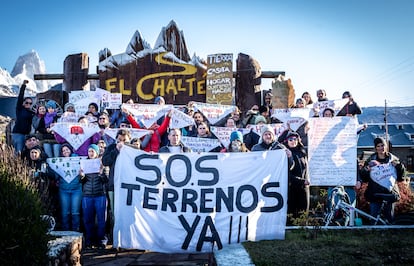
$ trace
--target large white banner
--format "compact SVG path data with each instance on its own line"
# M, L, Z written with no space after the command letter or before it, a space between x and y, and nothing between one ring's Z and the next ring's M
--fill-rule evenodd
M357 158L357 119L352 117L321 117L309 119L308 144L308 150L310 181L311 185L316 186L338 186L336 185L353 186L356 184Z
M115 165L115 218L113 247L117 247L139 249L170 253L181 252L211 252L212 248L221 250L224 245L246 241L254 241L276 239L284 239L287 207L287 157L283 150L243 153L218 153L152 154L125 146L121 150Z

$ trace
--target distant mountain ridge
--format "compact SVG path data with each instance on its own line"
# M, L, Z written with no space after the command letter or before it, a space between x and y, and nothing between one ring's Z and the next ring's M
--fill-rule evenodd
M414 106L409 107L387 107L387 124L414 124ZM358 119L359 123L363 124L365 123L369 125L372 124L384 124L385 108L383 107L365 107L361 109L364 112L360 115L358 115Z

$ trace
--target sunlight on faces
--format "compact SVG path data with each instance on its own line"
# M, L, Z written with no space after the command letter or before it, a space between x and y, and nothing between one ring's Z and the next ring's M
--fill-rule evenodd
M71 153L71 150L67 147L63 147L62 149L62 153L63 157L70 157Z
M262 138L263 136L263 141L265 144L269 144L273 142L274 140L274 134L270 133L272 132L267 131L265 133L264 131Z
M99 141L98 141L97 145L98 145L100 152L100 154L103 154L106 148L106 144L105 141L101 140Z
M232 151L235 152L241 152L242 150L242 145L240 141L238 140L233 140L231 144Z
M130 141L130 137L127 135L118 135L117 138L117 142L120 143L120 142L125 143L129 143Z
M29 149L30 149L38 145L39 144L38 140L34 137L30 137L32 138L27 139L25 142L26 147Z
M207 124L203 122L202 123L198 125L197 130L198 136L201 137L208 135L209 130Z
M199 123L200 122L204 121L203 116L199 113L195 113L193 117L195 121Z
M236 127L235 121L231 118L229 118L228 120L227 118L226 125L224 126L234 128Z
M92 159L98 158L98 154L96 152L93 148L89 148L88 151L88 156L91 160Z
M46 107L42 105L43 106L39 106L38 109L38 114L45 114L46 112Z
M41 153L38 149L34 149L30 151L30 156L31 160L36 161L34 160L39 160L40 158Z
M168 136L168 139L170 143L170 145L174 146L178 146L180 144L181 138L181 131L178 129L171 129L171 130Z
M385 153L387 148L386 147L383 143L380 143L375 146L375 151L379 154L383 154Z
M296 137L290 137L286 140L288 140L288 146L294 148L292 147L296 147L298 143L298 138Z
M26 99L23 103L24 106L27 107L33 104L33 101L29 99Z

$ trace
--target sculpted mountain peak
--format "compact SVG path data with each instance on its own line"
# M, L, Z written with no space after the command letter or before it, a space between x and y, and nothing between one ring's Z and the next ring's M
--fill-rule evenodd
M186 62L190 61L190 56L188 52L184 38L184 33L178 29L176 24L173 20L166 26L168 27L163 27L159 35L155 44L154 48L164 47L168 51L174 53L176 57Z

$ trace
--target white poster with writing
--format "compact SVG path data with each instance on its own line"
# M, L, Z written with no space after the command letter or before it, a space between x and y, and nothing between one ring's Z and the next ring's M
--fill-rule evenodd
M230 143L230 136L232 132L237 130L237 128L223 127L217 127L211 126L210 129L213 134L218 138L222 145L227 149Z
M149 128L152 125L160 118L164 116L172 109L172 105L145 104L122 104L122 108L124 108L133 114L133 115L137 121L141 121L145 127L145 128Z
M150 154L126 146L121 150L115 165L115 218L113 247L140 249L168 253L209 252L213 249L221 249L226 245L247 241L256 241L268 239L284 239L287 210L287 157L285 152L281 150L243 153L218 153Z
M71 91L69 94L69 102L73 103L75 107L75 112L80 115L84 115L88 110L88 107L90 103L96 103L99 107L100 103L100 98L97 98L95 92L93 91L85 91L82 90L78 91Z
M145 129L131 128L121 128L128 131L129 130L131 139L135 138L139 138L139 139L148 134L149 134L150 131ZM116 136L120 128L106 128L105 130L105 134L109 136L113 139L116 140Z
M173 107L172 111L169 128L181 128L196 124L195 123L193 117L188 115L181 111L174 108Z
M336 116L344 106L348 103L349 99L347 98L344 99L330 100L318 102L315 102L313 105L314 110L317 112L320 117L323 117L323 113L326 108L329 108L333 110Z
M397 176L397 172L395 167L391 163L387 163L371 167L370 176L373 181L385 188L389 191L391 191L395 184Z
M310 108L290 108L286 109L273 109L272 112L272 117L274 117L281 121L285 124L289 124L290 128L294 131L297 131L299 127L305 123L309 118L313 112Z
M70 183L76 178L79 176L80 165L80 161L85 159L87 157L81 156L77 156L75 157L59 157L49 158L48 157L47 162L50 168L61 177L68 183Z
M204 138L194 137L182 136L181 140L184 145L190 148L194 152L208 152L217 147L220 146L220 142L218 139Z
M235 106L230 105L210 104L205 103L195 102L193 106L205 116L209 122L209 123L213 125L232 113L236 108Z
M309 124L310 128L308 132L308 154L309 162L310 182L312 186L335 186L339 185L348 186L353 186L356 184L357 158L357 119L352 117L344 117L322 118L309 118Z
M91 159L81 160L80 163L80 168L83 170L84 174L99 173L100 173L101 163L101 159L99 158L95 158L97 159Z

